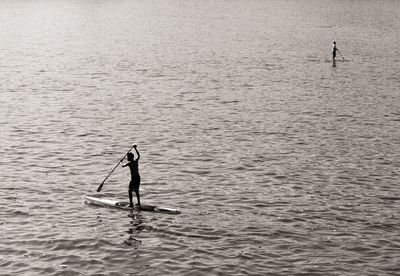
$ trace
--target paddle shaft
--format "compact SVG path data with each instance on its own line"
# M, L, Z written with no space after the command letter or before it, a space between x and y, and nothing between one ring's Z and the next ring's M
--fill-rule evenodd
M341 56L344 61L346 59L344 58L339 50L337 50L340 55Z
M107 176L100 185L97 190L97 192L100 192L102 188L102 187L105 182L114 171L119 165L122 161L127 155L134 147L133 145L130 149L117 164L113 169Z

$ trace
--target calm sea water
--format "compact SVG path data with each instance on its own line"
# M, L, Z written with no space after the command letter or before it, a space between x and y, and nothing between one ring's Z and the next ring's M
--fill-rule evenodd
M393 0L344 1L314 0L176 0L101 0L74 0L0 1L0 219L0 275L393 275L398 274L400 254L400 194L399 190L400 162L400 20L400 2ZM98 186L134 142L141 152L142 202L181 209L181 215L128 212L91 206L83 203L81 195L94 194ZM119 167L97 195L126 200L130 172ZM331 62L331 44L335 40L346 61Z

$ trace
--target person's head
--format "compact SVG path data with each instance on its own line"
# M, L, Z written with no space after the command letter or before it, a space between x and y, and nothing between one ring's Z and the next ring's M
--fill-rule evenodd
M134 159L134 154L130 152L127 154L127 157L128 161L133 161Z
M334 40L333 44L336 45L336 42Z

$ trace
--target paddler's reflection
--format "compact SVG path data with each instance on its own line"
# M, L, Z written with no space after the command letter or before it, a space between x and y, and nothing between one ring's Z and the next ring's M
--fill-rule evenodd
M128 238L123 242L127 245L132 246L136 246L142 243L142 241L136 238L137 234L144 229L145 229L144 225L142 225L144 221L142 215L138 213L131 212L128 216L133 220L130 221L131 227L126 231L128 234Z

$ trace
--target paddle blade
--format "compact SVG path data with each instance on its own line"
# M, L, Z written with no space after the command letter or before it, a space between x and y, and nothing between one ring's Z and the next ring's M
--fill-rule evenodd
M97 192L100 192L104 183L103 183L98 187Z

